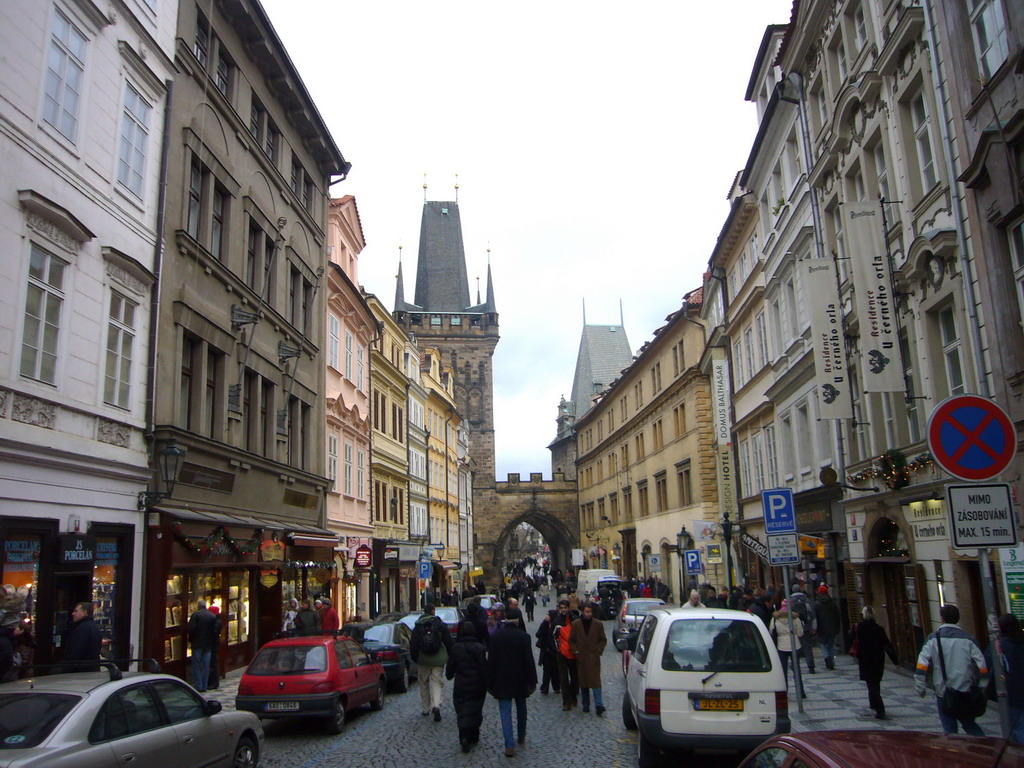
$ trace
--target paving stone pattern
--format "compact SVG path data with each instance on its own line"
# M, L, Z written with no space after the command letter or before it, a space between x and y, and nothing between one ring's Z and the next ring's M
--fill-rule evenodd
M636 763L635 735L622 726L620 711L624 689L620 657L609 641L602 666L606 712L602 718L576 710L563 713L559 695L542 696L538 690L528 701L527 740L512 760L505 757L496 702L488 696L480 744L467 754L460 752L451 700L451 681L445 681L441 723L420 715L419 687L415 682L407 693L389 693L383 712L354 711L340 736L327 735L318 721L264 721L266 736L261 768L381 768L509 766L525 762L536 768L551 765L567 768L599 765L603 768L635 767ZM838 657L836 670L826 670L819 655L814 676L804 673L804 714L798 713L790 675L790 701L793 730L856 729L915 730L941 733L934 696L917 697L910 672L888 665L881 686L888 719L880 722L868 707L866 687L858 678L856 660L846 656ZM220 688L206 694L232 709L241 670L222 679ZM998 714L992 707L979 722L987 734L999 735ZM712 757L688 764L729 765L736 763Z

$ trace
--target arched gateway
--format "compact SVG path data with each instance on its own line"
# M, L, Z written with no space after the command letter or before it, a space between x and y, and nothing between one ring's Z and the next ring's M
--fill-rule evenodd
M485 299L471 306L458 202L429 201L424 203L417 264L415 303L405 302L401 264L399 268L394 311L395 320L410 334L415 336L421 348L436 348L442 353L443 363L455 372L455 401L469 429L469 453L476 465L473 493L474 549L477 566L485 568L484 583L496 586L502 564L497 562L510 531L521 522L528 522L540 531L551 548L553 565L562 569L571 564L571 549L579 539L576 481L555 472L553 480L543 481L541 473L531 473L527 483L514 473L501 483L495 479L495 458L492 355L499 339L497 313L489 264Z

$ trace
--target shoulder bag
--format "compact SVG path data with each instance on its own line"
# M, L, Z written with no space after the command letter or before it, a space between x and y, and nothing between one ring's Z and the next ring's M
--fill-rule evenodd
M944 685L944 690L941 699L941 708L946 715L960 719L968 719L972 720L984 714L987 708L987 700L985 691L978 685L977 681L972 681L968 691L961 691L951 687L948 683L945 661L940 636L936 632L935 637L938 650Z

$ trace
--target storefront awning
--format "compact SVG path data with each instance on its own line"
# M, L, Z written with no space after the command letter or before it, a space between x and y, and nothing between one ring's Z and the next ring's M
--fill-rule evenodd
M159 507L155 510L181 520L227 526L239 526L264 529L266 531L284 531L296 546L333 547L338 544L339 536L327 529L308 524L297 525L291 521L284 521L252 516L234 515L221 512L206 511L193 509L163 508Z
M435 561L434 565L439 567L445 570L450 570L458 568L458 567L454 562L446 560L438 560L440 561Z

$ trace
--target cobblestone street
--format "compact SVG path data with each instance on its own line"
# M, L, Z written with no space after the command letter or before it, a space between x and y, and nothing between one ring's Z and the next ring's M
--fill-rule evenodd
M383 711L375 714L366 709L352 713L341 736L329 736L318 721L265 721L266 739L261 768L362 768L369 765L382 768L411 768L415 766L507 766L514 763L504 757L497 704L490 696L486 702L480 744L467 755L460 752L451 703L451 683L446 680L442 723L421 716L418 683L405 694L389 694ZM514 760L538 766L632 768L636 765L636 735L623 727L620 713L624 688L620 657L609 641L603 661L604 697L608 711L602 718L576 710L562 712L560 696L535 693L528 701L529 721L526 744L518 749ZM881 689L889 719L878 722L867 705L867 694L852 657L840 656L835 671L826 671L819 656L815 675L803 674L807 695L803 714L798 712L791 685L791 714L794 731L845 729L918 730L941 733L933 696L917 697L909 671L887 666ZM208 693L232 708L241 671L229 674L219 690ZM739 761L727 755L703 755L687 762L688 766L732 766ZM992 708L978 721L989 735L998 735L998 715ZM537 622L530 623L530 632L536 631Z

